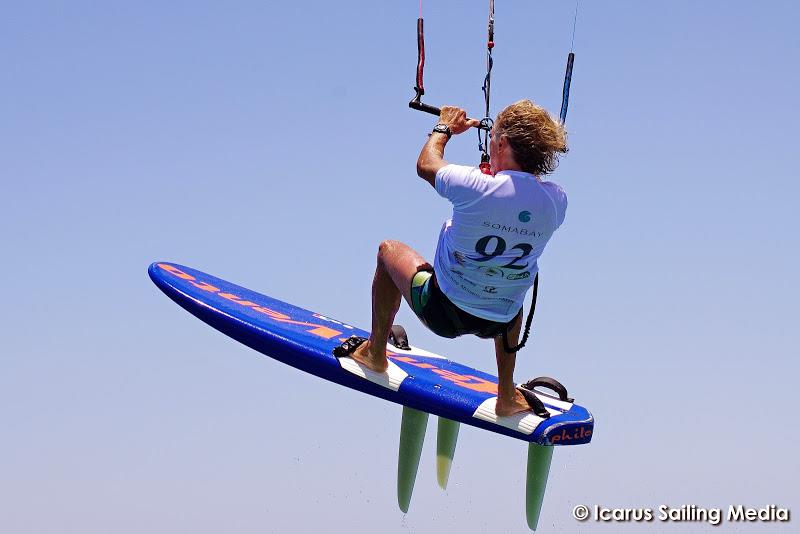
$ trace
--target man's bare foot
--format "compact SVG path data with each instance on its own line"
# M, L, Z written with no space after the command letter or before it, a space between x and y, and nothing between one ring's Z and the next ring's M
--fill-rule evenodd
M370 349L371 345L369 341L366 341L356 348L356 350L349 356L355 361L378 373L384 373L388 368L388 361L385 352L379 356L375 356Z
M495 410L496 416L509 416L518 413L531 410L531 408L521 393L515 389L513 398L509 398L505 395L499 395L496 402Z

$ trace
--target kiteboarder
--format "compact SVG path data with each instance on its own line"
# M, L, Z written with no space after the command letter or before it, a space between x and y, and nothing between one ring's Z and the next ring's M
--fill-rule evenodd
M479 168L450 164L444 158L445 147L450 138L479 125L479 121L467 118L466 111L445 105L417 160L417 174L453 204L452 217L445 222L440 232L433 266L406 244L391 239L380 243L372 289L372 330L368 340L358 339L350 343L348 352L352 358L374 371L383 372L388 368L386 350L389 333L403 296L422 322L436 334L451 339L467 333L494 340L498 372L497 416L505 416L531 409L524 395L514 386L515 348L521 329L523 300L538 271L537 260L554 231L563 223L568 199L560 185L541 179L555 169L560 154L568 152L564 125L550 116L547 111L529 100L522 100L509 106L499 113L491 129L489 147L491 174L483 174Z

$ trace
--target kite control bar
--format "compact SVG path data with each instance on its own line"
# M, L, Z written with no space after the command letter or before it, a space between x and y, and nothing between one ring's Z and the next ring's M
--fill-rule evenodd
M409 107L413 109L438 116L441 112L440 108L423 103L419 100L415 98L415 99L409 102Z
M417 94L419 95L409 102L409 107L413 109L434 115L439 116L442 110L438 107L423 103L420 99L422 94ZM476 127L480 129L488 131L491 127L487 125L482 123ZM468 121L473 119L467 118Z
M488 138L481 138L481 131L488 132L491 128L491 120L489 107L491 72L493 64L492 55L492 50L494 46L494 0L490 0L489 7L488 37L487 46L487 72L482 89L484 93L486 105L485 117L477 127L479 131L479 148L482 152L482 162L488 163ZM424 21L422 17L422 4L420 1L420 15L417 21L417 34L418 56L416 74L415 97L408 103L411 109L439 116L441 112L440 108L422 102L422 97L425 93L423 80L425 60L424 29ZM575 54L571 50L568 57L562 93L562 103L559 116L560 121L563 125L566 120ZM578 5L576 1L576 7L573 22L573 47L577 20Z
M424 34L424 25L423 18L420 16L417 21L418 64L417 62L416 76L415 96L409 103L409 108L438 116L439 116L442 110L438 107L423 103L421 100L424 93L424 84L423 80L425 57ZM491 126L482 122L477 128L488 131Z

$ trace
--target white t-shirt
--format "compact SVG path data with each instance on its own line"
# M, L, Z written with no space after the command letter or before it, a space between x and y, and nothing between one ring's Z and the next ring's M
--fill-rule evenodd
M567 196L560 186L552 182L539 182L534 175L520 171L502 171L493 176L484 174L477 168L450 164L439 170L435 178L436 192L453 203L453 216L443 224L437 247L434 266L441 291L458 307L475 316L497 322L509 322L518 312L538 270L537 260L554 231L563 223L567 206Z

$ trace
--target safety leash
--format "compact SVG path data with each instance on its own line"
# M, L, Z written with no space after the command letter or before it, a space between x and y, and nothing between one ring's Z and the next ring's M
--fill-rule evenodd
M493 64L492 52L494 47L494 0L489 0L488 34L487 45L487 70L482 87L485 103L485 114L481 122L482 129L478 129L478 147L481 152L481 162L479 167L484 174L491 175L491 170L489 148L490 132L493 122L490 113L490 105L491 75Z
M538 271L534 278L530 311L529 311L522 340L520 344L513 348L509 346L508 337L508 325L502 332L502 337L504 349L507 353L516 353L524 347L528 339L536 306L538 291L538 285L539 275Z

